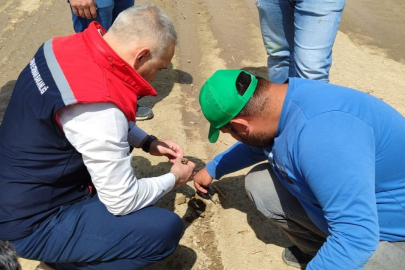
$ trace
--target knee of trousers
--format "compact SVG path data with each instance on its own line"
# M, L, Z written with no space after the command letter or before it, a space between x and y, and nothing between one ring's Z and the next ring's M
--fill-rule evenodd
M281 213L283 213L282 208L278 199L278 195L273 182L273 177L276 177L268 163L264 163L256 166L246 175L245 180L245 188L248 196L255 204L257 209L267 217L271 219L274 218L278 219ZM274 179L277 181L279 179Z
M180 218L177 214L171 212L165 216L164 220L159 224L152 229L150 234L154 236L151 240L150 246L153 247L153 254L144 259L154 262L161 260L172 254L177 247L183 232L183 224Z

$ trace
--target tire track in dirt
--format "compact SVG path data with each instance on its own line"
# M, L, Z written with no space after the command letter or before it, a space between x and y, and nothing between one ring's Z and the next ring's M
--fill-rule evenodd
M183 123L187 138L188 149L192 149L192 155L205 162L210 158L209 153L216 152L216 145L207 145L206 135L208 130L208 126L199 108L198 99L199 90L206 78L211 75L213 70L226 67L225 62L220 56L221 51L209 25L211 18L208 10L203 1L178 1L176 11L175 22L179 35L179 47L180 67L188 73L193 75L193 83L190 85L184 85L182 93L184 94ZM221 254L218 249L218 242L216 232L212 227L215 222L216 210L216 206L210 202L194 197L188 203L188 209L184 217L186 221L195 213L199 214L196 219L192 218L190 226L186 230L184 237L188 246L192 247L197 254L197 261L192 269L205 269L220 270L224 269L221 258ZM193 209L199 206L204 208L203 212L199 213L200 209ZM198 167L203 167L205 163L199 163Z
M50 3L45 3L38 1L29 0L24 2L20 1L10 1L4 4L0 11L0 20L7 22L1 26L0 33L1 37L0 42L0 65L2 66L7 61L13 58L19 47L14 45L23 43L32 31L32 25L35 25L39 21L40 17L37 11L40 7L46 10Z
M20 1L12 1L6 2L0 15L0 20L7 22L0 27L0 83L2 87L8 80L16 77L19 73L28 63L35 52L41 44L52 37L64 35L72 33L71 21L67 25L68 13L59 14L58 10L64 8L68 9L68 4L53 0L45 1Z
M215 70L225 68L243 68L267 78L266 56L261 37L260 30L256 24L252 22L251 11L244 1L212 1L208 0L202 2L204 8L194 12L198 14L196 28L200 58L197 73L201 80L201 85ZM262 234L264 238L277 240L258 240L255 233L265 231L265 221L259 220L258 216L251 214L257 212L252 203L248 200L244 190L243 177L234 177L245 172L238 172L217 183L233 205L230 205L220 196L221 204L213 205L209 208L214 214L208 224L215 235L218 249L221 255L221 263L225 269L259 269L268 263L272 264L277 269L288 269L280 260L281 248L270 247L265 243L274 242L281 242L278 229L269 230ZM214 155L226 149L236 141L229 136L221 135L217 143L213 145L207 142L208 124L199 111L200 120L202 119L199 136L195 140L204 142L200 145L206 149L214 147L213 151L207 153L208 160L212 159ZM257 231L252 230L247 221L247 215L253 223ZM203 269L217 269L215 264ZM198 269L202 265L197 264L194 269ZM197 97L195 107L199 108ZM180 46L180 51L184 52L184 47ZM200 246L192 246L195 251ZM196 156L201 155L202 151L198 151ZM198 222L204 222L204 219L198 219ZM210 258L214 258L215 254L211 254ZM196 96L200 89L196 89ZM189 99L194 98L190 94ZM198 244L204 246L204 242ZM180 35L185 33L179 31ZM197 223L197 228L201 223Z
M69 15L68 5L63 1L50 0L46 1L33 0L7 1L0 8L0 21L7 22L0 25L0 122L1 122L18 75L21 71L29 62L36 51L41 44L52 37L64 35L72 33L72 26Z
M210 144L207 139L208 125L199 108L198 95L201 87L205 80L217 69L242 67L266 77L266 57L262 42L259 28L251 19L251 11L244 0L234 1L204 1L151 1L165 10L173 20L179 35L179 43L175 56L177 65L173 66L192 77L189 81L183 78L184 74L179 72L179 81L183 83L181 95L183 106L183 127L187 136L186 152L197 159L192 159L200 168L217 153L224 150L235 142L228 136L221 136L219 142L215 144ZM185 204L173 206L174 210L185 222L186 230L181 240L179 249L169 258L163 262L149 268L147 270L168 269L253 269L258 265L254 260L258 259L263 263L270 261L260 259L270 254L267 250L266 244L257 239L246 221L246 212L234 209L224 210L230 205L222 205L224 199L214 194L215 205L207 200L200 200L205 206L203 212L199 209L194 209L190 202L200 201L191 190L181 188L176 191L176 198L164 198L158 205L171 209L174 202L186 194ZM245 196L243 179L239 178L234 180L221 182L221 188L231 201L238 202L238 207L250 211L255 211ZM245 246L240 257L235 258L235 252L239 250L240 242ZM191 256L187 248L191 248L195 253L195 257ZM234 219L245 221L232 223ZM257 242L261 243L259 252L257 246ZM245 203L249 203L250 207L243 207ZM202 213L195 216L196 210ZM253 237L254 242L247 245Z
M178 123L172 123L174 128L181 129L184 133L181 137L186 136L184 148L185 155L197 164L198 169L202 168L209 157L209 153L216 152L215 145L208 145L206 138L208 127L206 122L199 110L198 99L199 88L213 69L212 65L225 67L219 55L220 49L215 47L215 39L212 34L209 38L212 45L208 48L206 42L202 42L203 38L199 32L210 35L211 31L207 25L210 16L202 1L149 1L163 9L173 21L179 36L179 41L173 61L173 68L177 73L176 82L167 96L163 103L168 103L169 99L178 98L171 103L180 105L182 120ZM224 267L221 262L221 255L217 247L217 237L215 232L212 228L212 224L215 220L215 207L212 202L206 201L195 195L194 189L190 185L178 188L171 194L161 199L158 205L175 211L182 219L186 228L179 247L173 255L164 261L148 268L149 270L166 269L204 269L223 270ZM144 124L153 128L153 122L161 118L157 110L155 120ZM184 199L184 203L180 205L174 205L180 197ZM155 82L161 86L169 85L159 78L159 82ZM212 53L208 53L207 48L217 52L216 59ZM207 65L206 71L202 72L201 65ZM161 102L154 107L154 111L162 106ZM172 138L182 144L182 140L177 140L181 138ZM208 55L212 60L205 59Z

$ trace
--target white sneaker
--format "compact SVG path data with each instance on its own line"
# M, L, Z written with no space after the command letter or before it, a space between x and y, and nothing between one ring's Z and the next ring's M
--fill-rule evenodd
M142 121L147 120L153 118L154 115L151 109L147 107L141 106L137 106L136 117L136 121Z

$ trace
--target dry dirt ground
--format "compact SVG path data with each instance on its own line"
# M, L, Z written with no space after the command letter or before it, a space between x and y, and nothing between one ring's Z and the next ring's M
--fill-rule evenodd
M198 106L198 93L205 79L219 68L243 68L266 78L266 54L262 43L258 19L253 0L141 0L136 3L152 2L166 11L173 20L179 35L179 42L171 68L161 72L153 84L159 93L158 98L144 98L140 103L153 108L156 117L152 120L138 123L146 131L160 138L174 139L184 147L185 155L200 168L215 155L229 147L233 142L232 138L222 135L216 145L207 142L208 126ZM246 170L225 176L222 180L214 182L216 186L226 197L216 194L212 197L216 203L197 197L191 184L174 190L162 199L158 205L175 211L183 220L185 228L179 247L171 257L147 269L165 269L204 269L223 270L292 269L284 264L281 259L282 248L290 244L288 239L257 212L245 194L243 179ZM387 2L383 5L363 0L347 3L334 49L334 60L331 72L331 82L358 89L383 99L405 115L405 73L404 50L405 46L404 31L404 4L398 0ZM52 37L73 33L69 8L64 0L0 0L0 110L0 123L18 75L42 43ZM170 165L165 159L145 156L142 151L133 151L133 165L137 177L159 175L169 171ZM33 270L37 262L20 259L24 270Z

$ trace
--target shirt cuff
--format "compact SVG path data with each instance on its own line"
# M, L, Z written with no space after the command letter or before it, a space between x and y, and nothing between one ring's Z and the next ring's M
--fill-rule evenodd
M134 125L130 131L128 133L128 143L132 146L136 148L140 148L143 141L148 135L148 134L136 125Z
M217 175L216 170L216 163L215 165L214 161L211 161L206 164L206 169L209 175L213 178L218 180L223 176L221 175Z
M167 194L169 192L174 188L175 184L175 177L173 173L168 173L159 177L165 184L163 195Z

